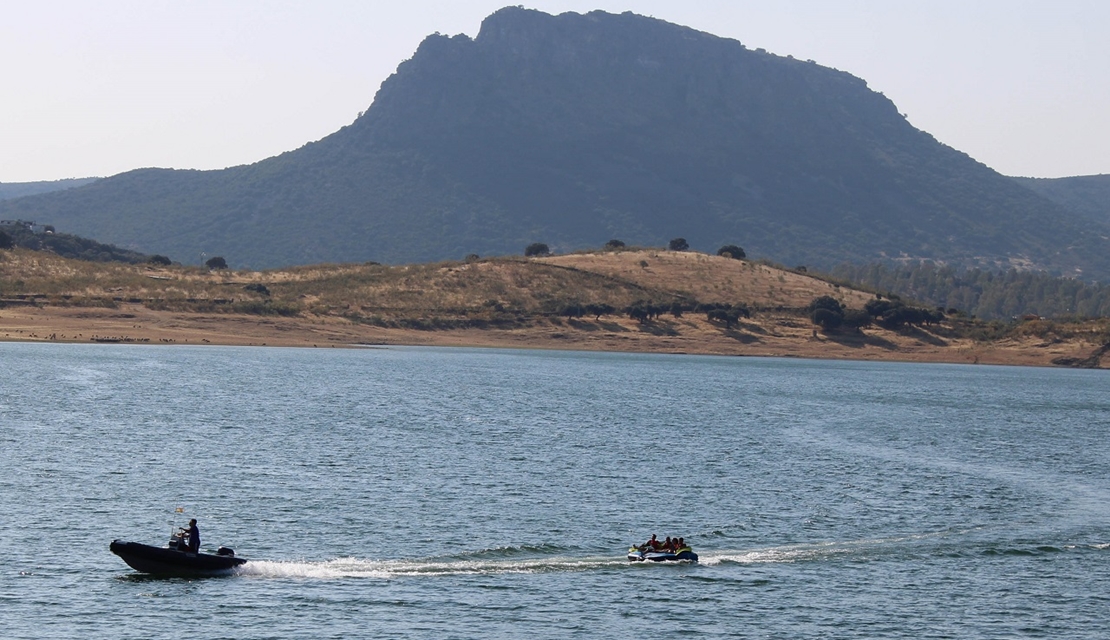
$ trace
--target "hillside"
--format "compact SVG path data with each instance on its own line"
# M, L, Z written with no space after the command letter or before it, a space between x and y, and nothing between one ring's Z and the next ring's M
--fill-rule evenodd
M324 140L251 165L210 172L143 169L106 179L81 188L0 203L0 217L34 219L115 244L195 264L214 254L235 266L265 267L336 261L414 262L516 253L530 242L543 241L561 252L599 245L612 237L643 246L658 246L679 235L704 252L729 242L742 245L750 255L810 266L922 257L959 265L1029 267L1101 279L1110 275L1110 224L1082 219L911 126L892 102L849 73L744 47L741 43L642 16L599 12L555 15L508 7L486 18L477 37L432 35L382 86L366 114Z
M1110 222L1110 175L1090 175L1051 179L1029 178L1015 178L1020 184L1096 224Z
M1010 270L1003 273L973 269L962 270L953 267L928 263L901 264L841 265L831 270L831 275L875 291L888 292L916 300L925 305L957 309L980 318L1008 320L1012 318L1033 315L1051 318L1087 318L1110 317L1110 285L1085 282L1071 278L1049 276L1041 272Z
M16 183L0 183L0 200L5 200L75 188L89 184L97 180L97 178L84 178L80 179L66 179L51 181L43 181Z
M869 294L763 264L701 254L650 250L580 254L538 259L505 258L389 267L375 264L322 265L263 271L208 271L193 267L89 263L18 249L0 252L0 340L308 346L342 346L384 344L477 346L1036 365L1109 366L1110 325L1105 320L1080 324L1037 321L1010 326L983 323L958 317L893 329L878 325L821 331L811 322L807 307L816 297L829 296L856 310L875 299ZM693 308L717 304L743 305L746 314L727 322ZM655 306L652 317L634 318L631 309Z
M0 221L0 249L9 248L9 245L37 251L49 252L63 257L102 262L115 261L132 263L147 262L151 256L105 244L71 234L56 232L52 226L37 225L30 221Z

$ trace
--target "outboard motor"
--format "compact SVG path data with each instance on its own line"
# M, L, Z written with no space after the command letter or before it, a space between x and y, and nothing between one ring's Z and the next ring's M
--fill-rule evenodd
M227 547L221 546L216 551L217 555L222 556L234 557L235 553L233 549Z

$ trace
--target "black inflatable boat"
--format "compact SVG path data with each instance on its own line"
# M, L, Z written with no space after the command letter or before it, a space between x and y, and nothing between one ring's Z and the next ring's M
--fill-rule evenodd
M137 571L150 574L187 576L194 575L215 575L226 572L247 562L246 559L236 557L233 550L221 546L215 554L187 552L179 537L173 537L168 547L157 547L135 542L115 540L110 543L109 550L122 558L125 563Z

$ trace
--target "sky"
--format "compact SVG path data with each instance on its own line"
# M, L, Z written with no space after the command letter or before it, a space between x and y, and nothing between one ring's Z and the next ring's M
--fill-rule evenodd
M142 167L213 169L250 163L303 146L348 125L371 104L380 85L429 33L477 35L482 20L507 1L251 0L0 0L0 183L112 175ZM1053 177L1110 173L1110 3L1103 0L930 0L924 3L907 0L536 0L523 6L548 12L631 11L737 40L746 45L848 71L891 99L913 125L1008 176Z

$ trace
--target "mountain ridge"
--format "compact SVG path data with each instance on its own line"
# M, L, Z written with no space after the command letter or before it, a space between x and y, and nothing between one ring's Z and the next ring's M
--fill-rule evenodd
M33 215L73 232L191 262L205 255L223 254L233 265L257 267L335 261L415 262L517 252L539 240L560 251L602 244L611 237L650 247L680 235L705 252L727 243L742 244L750 255L819 266L879 259L928 259L970 266L1018 266L1097 278L1110 274L1106 248L1110 225L1083 219L909 125L892 102L849 73L744 47L741 43L635 14L549 14L510 6L487 17L476 37L432 35L382 85L369 109L353 123L322 139L258 163L212 172L139 169L70 191L0 203L0 216Z
M1056 178L1030 178L1024 177L1014 178L1022 185L1056 203L1097 223L1110 222L1110 174L1099 174L1097 175L1075 176Z

